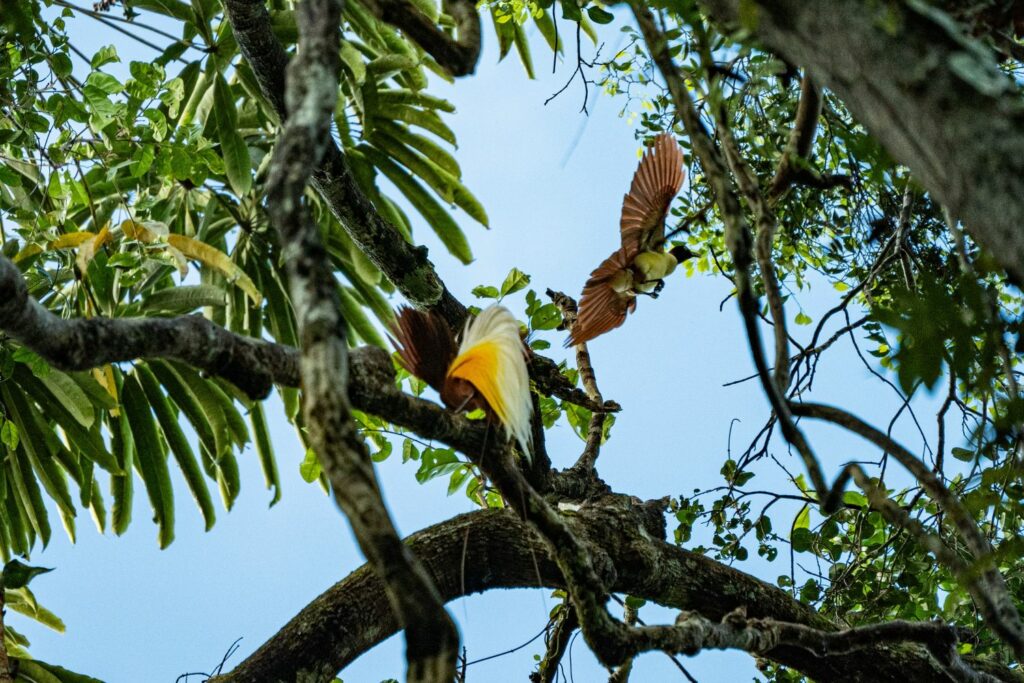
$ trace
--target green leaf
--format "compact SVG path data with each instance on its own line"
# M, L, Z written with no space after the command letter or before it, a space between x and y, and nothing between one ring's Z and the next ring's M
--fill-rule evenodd
M221 145L221 151L229 184L236 195L241 196L248 194L252 183L251 161L246 143L238 132L237 117L234 99L231 95L229 87L218 72L214 81L214 105L212 111Z
M500 296L499 290L493 286L485 286L481 285L473 288L470 292L477 298L496 299Z
M804 529L809 529L810 525L810 506L804 505L794 520L792 528L794 530L803 528Z
M957 447L953 447L951 450L951 454L958 460L966 462L972 462L975 458L975 453L973 450Z
M508 274L502 284L500 290L500 296L503 297L521 290L528 286L531 280L530 276L524 273L517 268L513 268Z
M158 542L161 549L166 548L174 539L174 508L173 495L168 468L158 439L157 428L148 400L135 373L124 377L122 400L123 409L129 423L136 448L137 465L145 485L146 491L155 515L155 520L158 526Z
M16 559L13 559L4 565L2 572L2 585L5 590L12 590L22 588L28 585L34 577L54 570L51 568L37 567L28 565Z
M465 264L472 262L473 258L468 242L463 232L447 211L442 207L424 190L422 186L405 171L388 158L366 145L360 145L359 149L373 159L374 163L400 190L417 210L427 221L449 252Z
M17 448L19 440L19 431L16 423L10 420L5 420L0 431L0 440L8 449L13 450Z
M143 298L141 308L144 311L162 312L174 315L186 314L204 306L223 307L227 302L227 293L221 288L208 284L182 285L167 288L153 293Z
M281 499L281 484L277 466L266 420L261 402L255 402L249 412L249 420L254 439L254 443L264 476L267 489L273 489L273 495L269 507L274 505Z
M795 323L798 325L809 325L813 322L811 318L801 311L802 312L798 312L795 318Z
M580 22L582 19L581 9L575 0L560 0L563 18L575 22Z
M311 448L307 448L305 455L299 467L300 476L308 483L312 483L318 480L321 473L321 467L315 452Z
M80 425L87 429L91 427L96 419L90 399L74 380L62 372L52 368L45 375L39 378L51 393L68 411Z
M589 17L594 23L601 24L610 24L614 19L614 15L600 7L595 5L587 8L587 13Z
M158 423L166 441L185 479L186 484L199 508L205 524L205 530L210 530L215 522L215 512L211 497L196 456L179 424L170 402L160 388L159 382L147 364L140 363L134 367L143 390L157 418Z
M111 512L111 524L115 534L122 535L130 525L133 499L133 471L135 456L135 446L127 419L122 416L111 420L110 428L112 449L124 474L111 476L110 485L113 501Z

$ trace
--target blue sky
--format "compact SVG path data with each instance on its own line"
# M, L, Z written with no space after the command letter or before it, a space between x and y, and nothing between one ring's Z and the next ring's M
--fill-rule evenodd
M13 615L10 622L29 636L35 656L110 681L172 681L182 673L210 671L237 637L243 640L228 666L250 653L310 600L363 562L345 521L321 490L302 481L297 470L303 452L276 399L267 406L282 476L283 500L272 509L251 447L240 458L243 491L233 512L218 511L217 526L207 534L176 472L177 540L166 550L158 551L145 496L135 496L134 523L124 537L99 536L90 525L81 524L77 546L59 534L33 561L58 569L32 584L41 602L66 620L67 635L54 634ZM591 93L589 118L579 113L582 91L578 81L548 106L543 103L569 76L565 64L552 76L549 55L535 42L538 80L529 82L514 55L499 65L492 34L485 32L485 50L475 76L432 90L452 100L459 109L447 119L457 135L464 180L485 205L492 221L489 232L459 214L477 259L466 267L447 255L422 221L413 227L449 287L464 303L474 302L469 290L479 284L498 284L512 266L529 273L538 292L549 287L577 295L590 270L617 246L620 202L636 166L638 148L631 123L617 115L624 102ZM599 462L600 473L615 490L648 499L719 485L733 419L732 450L740 453L768 416L768 404L754 381L724 389L722 384L751 374L753 368L733 299L718 309L732 287L723 277L687 277L672 276L658 301L643 300L627 325L593 342L591 352L601 391L624 406ZM545 590L497 591L450 604L472 661L524 643L542 629L555 602ZM413 467L394 457L378 466L385 496L403 535L473 508L461 493L447 498L445 480L416 484ZM843 403L868 419L888 418L900 404L899 398L870 379L846 342L822 362L815 399ZM744 654L708 652L683 662L701 682L750 680L756 673L752 659ZM348 683L404 676L401 639L394 637L354 663L341 677ZM834 473L845 460L876 458L876 451L829 428L808 429L827 472ZM523 681L544 645L539 641L519 652L470 667L469 681ZM573 463L583 444L562 423L548 433L548 448L557 467ZM148 59L151 55L85 20L80 27L93 33L80 43L87 53L113 40L125 58ZM677 670L659 653L639 658L633 681L683 680ZM606 678L579 638L572 650L573 679L579 682ZM799 299L812 319L832 305L836 294L822 284ZM771 582L790 568L783 552L773 565L754 560L741 567ZM784 486L777 468L762 465L759 489ZM778 439L771 451L797 474L802 468ZM640 616L649 623L671 621L670 611L645 607ZM895 431L914 450L918 442L903 419ZM562 358L561 333L552 333L552 356ZM776 528L795 511L780 505ZM607 55L621 34L609 31ZM521 315L520 298L507 303Z

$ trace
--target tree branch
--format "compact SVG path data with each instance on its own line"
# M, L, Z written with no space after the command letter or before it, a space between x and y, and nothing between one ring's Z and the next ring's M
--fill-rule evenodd
M234 334L198 315L163 318L82 318L64 319L52 313L29 296L21 271L6 257L0 256L0 329L59 369L80 370L141 358L164 358L178 360L231 382L253 399L266 398L274 383L298 387L299 379L298 353L296 349Z
M592 412L588 427L588 434L584 450L573 467L583 473L596 473L596 460L599 454L606 415L602 412ZM577 369L586 394L596 404L606 404L596 383L596 377L586 342L575 346ZM546 294L561 311L565 328L571 334L577 320L578 309L576 300L564 293L547 289Z
M664 535L663 519L657 510L632 504L624 497L614 497L585 508L568 520L597 561L615 568L611 589L681 610L692 610L716 621L744 605L750 617L803 625L822 632L838 631L833 624L777 588L727 566L659 540ZM298 671L338 671L399 629L381 583L366 564L316 598L275 635L228 674L212 679L210 683L259 683L270 680L296 681ZM426 563L445 601L496 588L565 588L564 581L541 539L509 509L475 511L424 529L406 539L410 549ZM921 648L878 641L853 654L829 653L821 657L804 648L780 645L760 655L817 680L898 680L907 683L930 683L948 678L947 670ZM1024 680L1018 673L998 664L971 660L970 664L1008 682Z
M282 237L282 246L302 349L300 364L303 393L303 412L308 438L330 482L334 498L350 522L360 548L386 586L388 597L406 636L407 681L427 683L447 683L454 678L459 636L427 572L401 541L385 506L368 452L352 418L347 394L349 365L345 321L341 318L336 283L319 230L301 199L313 168L325 149L336 98L340 61L338 52L341 0L303 0L296 9L300 37L297 55L288 66L286 101L289 115L274 150L267 182L268 210ZM329 677L335 672L321 671L319 675Z
M435 22L421 12L414 3L403 0L367 0L366 5L378 18L400 29L436 60L438 64L457 77L466 76L472 74L479 59L481 48L481 21L473 0L446 0L443 10L455 20L458 38L453 38L437 27Z

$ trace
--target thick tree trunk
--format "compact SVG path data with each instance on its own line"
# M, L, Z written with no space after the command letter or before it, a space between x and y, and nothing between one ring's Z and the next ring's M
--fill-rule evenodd
M744 25L773 50L810 72L814 79L838 95L854 115L916 179L964 225L979 244L988 249L1016 283L1024 283L1024 99L1010 79L999 71L991 52L967 36L947 15L922 3L835 0L827 3L791 0L701 0L715 21L738 27L743 6Z
M700 555L694 554L660 540L664 530L660 505L632 505L626 497L608 496L598 505L589 505L572 517L572 527L591 549L596 565L614 590L645 598L670 607L696 611L714 620L743 605L750 617L765 617L834 631L835 625L773 586ZM211 683L296 681L306 672L338 671L399 629L381 583L365 565L323 593L234 671L216 678ZM428 568L445 601L496 588L563 588L563 580L541 541L510 510L487 510L462 515L414 534L407 542ZM777 648L763 654L766 658L792 667L819 681L897 681L907 683L949 680L943 670L921 647L907 645L868 648L849 655L818 657L798 648Z

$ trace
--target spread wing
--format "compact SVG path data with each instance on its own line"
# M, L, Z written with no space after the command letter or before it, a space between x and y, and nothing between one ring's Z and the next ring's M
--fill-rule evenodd
M670 133L662 133L655 140L654 144L644 155L633 178L630 192L625 195L620 222L622 247L642 251L657 247L664 241L664 220L671 202L681 187L684 177L682 152L678 144Z
M629 268L636 252L622 247L615 252L593 271L585 285L579 304L577 320L566 343L566 347L584 343L621 325L636 306L636 297L620 292L613 286L617 278L631 275Z
M390 328L394 337L390 340L397 350L402 365L412 374L425 382L440 393L444 384L448 368L456 354L457 348L454 336L446 321L435 313L426 313L404 306L396 312L396 319Z

